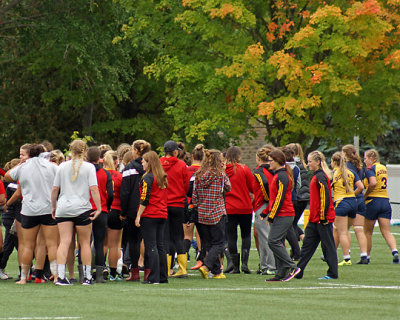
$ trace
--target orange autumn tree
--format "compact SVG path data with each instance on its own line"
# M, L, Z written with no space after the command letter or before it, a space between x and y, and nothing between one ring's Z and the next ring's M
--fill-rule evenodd
M277 145L293 141L305 142L309 148L316 148L321 139L331 144L349 142L355 134L368 142L374 141L378 135L386 130L391 120L399 116L400 56L399 36L400 28L400 0L333 1L301 0L297 1L233 0L175 0L150 1L134 1L136 13L128 25L126 33L130 40L143 42L143 35L149 35L149 42L160 48L158 56L145 70L147 75L165 82L169 106L167 111L175 117L176 132L188 139L206 139L211 131L218 130L234 138L247 129L246 125L256 122L262 123L267 129L269 140ZM126 0L121 2L134 3Z

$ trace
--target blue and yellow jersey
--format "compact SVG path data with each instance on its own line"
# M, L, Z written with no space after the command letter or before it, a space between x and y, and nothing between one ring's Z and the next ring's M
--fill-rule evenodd
M347 170L346 172L350 186L350 192L347 192L346 189L343 179L342 171L340 169L336 169L333 173L332 185L334 194L334 201L336 201L340 199L352 197L355 197L354 187L356 182L360 180L359 176L351 170Z
M389 198L387 188L387 168L383 165L379 163L375 163L371 168L367 169L366 175L367 177L368 178L376 176L376 185L372 192L367 196L370 197Z

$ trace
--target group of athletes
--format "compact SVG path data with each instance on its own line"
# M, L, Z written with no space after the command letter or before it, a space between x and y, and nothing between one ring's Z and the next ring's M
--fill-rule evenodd
M0 172L3 177L0 183L0 204L5 235L0 234L0 280L10 279L5 270L9 258L15 247L18 253L19 275L16 284L52 281L57 285L66 286L78 281L84 285L109 281L140 281L143 270L143 284L168 283L168 277L184 278L188 276L188 255L196 233L196 263L190 270L198 270L203 278L225 279L227 273L251 273L248 263L250 254L252 223L259 259L257 274L268 275L267 282L288 281L294 278L302 278L307 265L320 243L323 253L321 257L328 265L328 272L319 280L330 280L339 278L338 267L351 266L350 249L351 238L349 228L353 227L360 249L360 264L369 264L374 224L378 221L381 232L392 253L392 263L399 263L396 241L390 230L391 208L387 191L387 169L379 161L378 151L371 149L364 153L364 167L354 145L346 145L332 156L330 170L322 153L317 151L310 152L305 163L301 146L295 143L279 148L269 145L262 146L256 153L257 168L252 171L241 162L241 149L235 146L230 147L224 152L198 145L188 154L183 144L171 140L164 143L164 156L159 158L146 140L135 140L131 146L122 143L115 152L109 145L88 147L83 140L75 140L70 145L70 150L66 156L46 141L40 144L26 144L20 147L20 158L10 160ZM308 223L304 232L297 224L303 212L307 212ZM340 243L344 260L338 263L337 249ZM238 225L241 233L241 252L238 251ZM77 259L79 280L75 277L74 266ZM36 264L34 272L32 261L34 257ZM126 266L125 279L122 266Z

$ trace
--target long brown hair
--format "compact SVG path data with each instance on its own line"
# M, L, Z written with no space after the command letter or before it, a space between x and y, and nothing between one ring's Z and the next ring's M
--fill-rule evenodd
M373 161L373 163L379 162L379 154L377 150L373 149L370 149L365 152L365 156L372 159Z
M145 175L151 172L153 175L160 189L164 189L168 187L167 175L164 170L159 159L158 155L153 151L148 151L150 152L146 152L143 156L143 158L148 164L148 166Z
M307 166L306 162L304 158L304 155L303 150L300 144L298 143L291 143L286 146L288 147L294 152L294 156L297 157L299 157L300 161L306 170L307 170Z
M358 170L361 170L362 166L362 164L360 156L358 154L356 149L353 145L349 144L342 147L342 151L347 161L351 162Z
M208 150L209 149L204 149L204 156L200 169L195 173L196 179L196 181L199 181L202 176L208 171L212 171L213 172L218 176L223 174L224 173L222 160L221 159L221 152L218 150L214 149Z
M288 174L291 184L291 190L295 189L294 188L294 179L293 172L290 167L286 162L286 158L284 154L281 150L277 149L275 149L269 153L269 157L270 157L281 166L285 166L285 168Z
M338 167L340 172L342 176L343 182L347 193L351 192L352 191L351 188L349 178L347 173L348 169L346 164L345 159L341 152L335 152L332 156L332 161L334 161Z

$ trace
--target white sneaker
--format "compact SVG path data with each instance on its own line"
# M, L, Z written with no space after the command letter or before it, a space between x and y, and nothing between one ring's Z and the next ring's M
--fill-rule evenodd
M4 269L0 269L0 278L1 280L5 280L9 279L9 277L4 271Z

